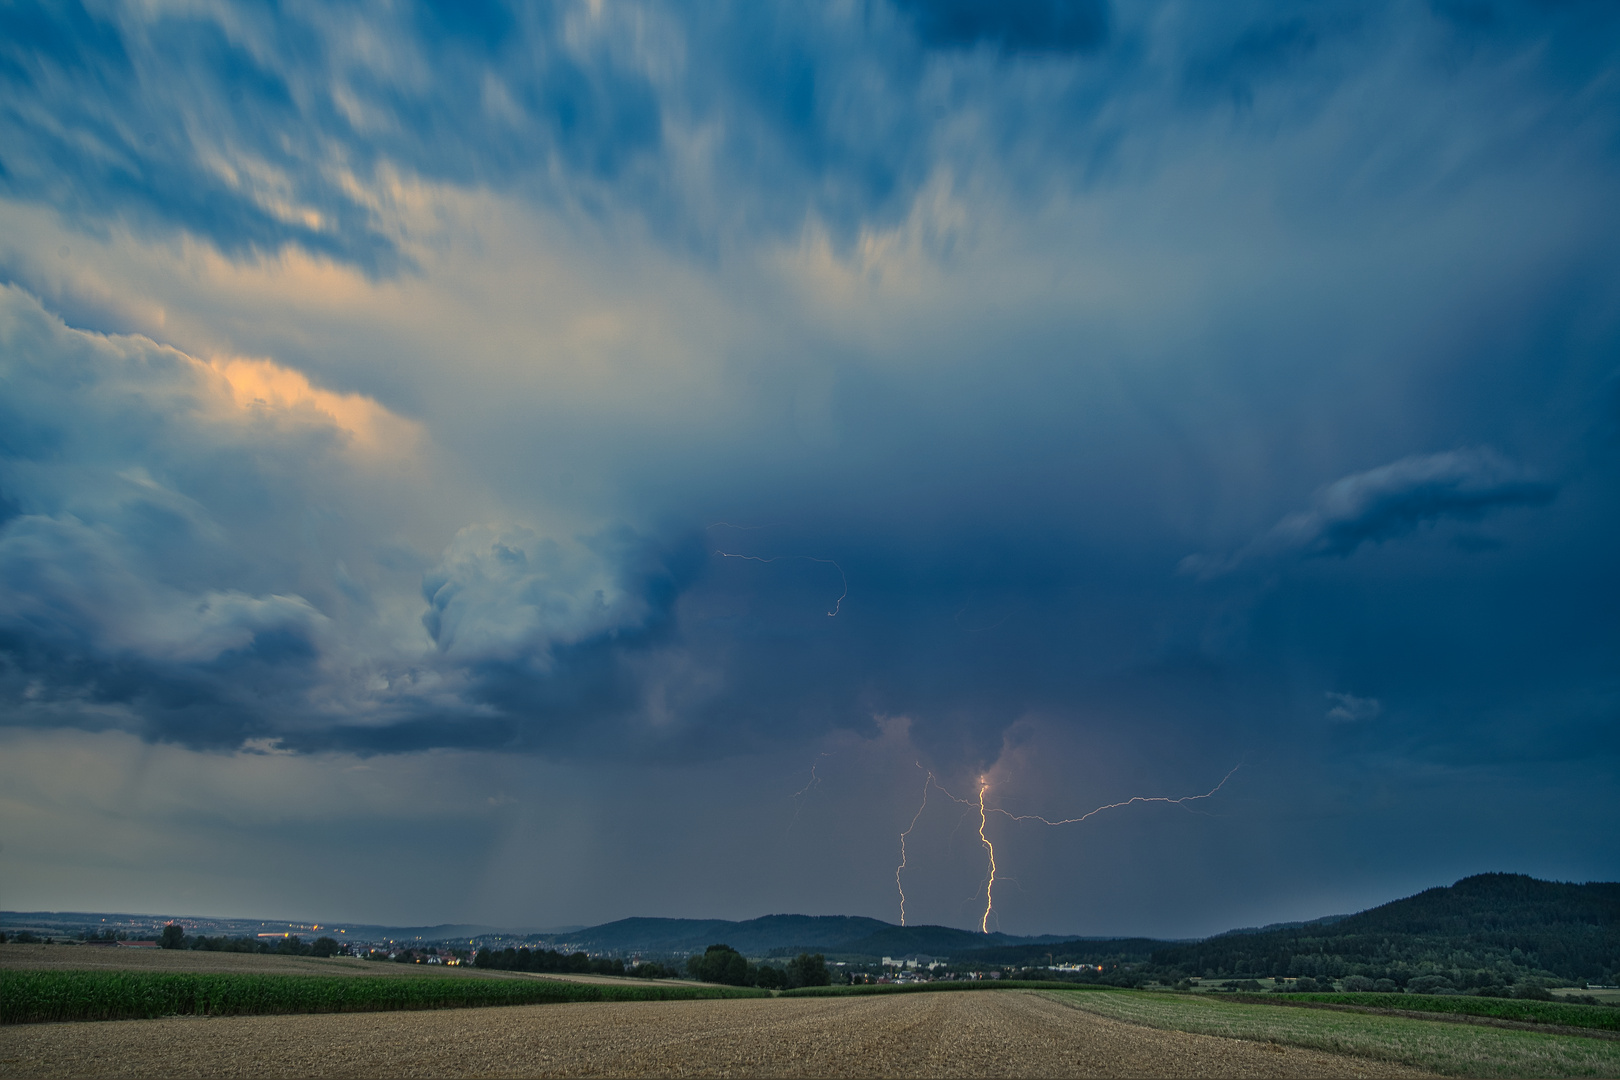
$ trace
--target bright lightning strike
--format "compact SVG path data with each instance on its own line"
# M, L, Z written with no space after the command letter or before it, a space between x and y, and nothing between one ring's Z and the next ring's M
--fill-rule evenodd
M1217 794L1240 768L1241 764L1232 769L1207 793L1177 798L1136 796L1126 800L1100 806L1078 817L1056 820L1051 820L1039 815L1018 815L999 807L989 806L986 801L989 784L985 777L980 776L977 806L979 817L979 839L986 849L988 868L985 890L986 905L981 920L981 932L989 934L988 924L993 911L993 893L997 870L994 846L986 831L989 813L999 813L1014 821L1038 821L1049 826L1077 824L1107 810L1122 808L1137 803L1159 803L1178 805L1207 799ZM908 827L900 835L901 862L897 865L895 879L900 898L900 924L906 925L905 904L902 873L907 867L906 841L920 820L927 806L930 789L937 789L947 798L971 808L976 805L973 800L958 797L943 788L930 770L926 775L922 802Z
M988 853L989 871L986 887L986 906L981 922L981 932L988 934L988 923L993 906L993 890L996 873L996 867L994 847L985 832L986 818L985 795L988 789L988 783L981 777L978 803L980 820L979 836Z
M843 584L843 591L836 601L834 609L825 613L830 617L835 617L840 613L842 601L848 596L848 586L847 575L839 563L831 559L800 555L772 557L768 558L727 552L716 550L714 554L721 557L771 563L778 561L796 559L832 565L840 574Z

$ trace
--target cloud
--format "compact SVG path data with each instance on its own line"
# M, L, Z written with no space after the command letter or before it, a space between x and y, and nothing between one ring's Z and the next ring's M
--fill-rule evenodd
M991 758L1011 717L1072 706L1095 686L1212 640L1197 604L1166 596L1161 567L1185 551L1179 516L1202 497L1231 518L1409 446L1497 441L1563 474L1558 446L1515 431L1487 379L1460 393L1433 354L1479 355L1464 330L1534 297L1576 259L1605 259L1607 115L1584 88L1602 69L1551 59L1575 15L1519 12L1515 30L1464 28L1424 8L974 3L629 7L569 3L380 9L11 5L0 75L17 107L0 118L8 244L0 266L51 298L100 297L179 349L55 329L13 353L58 358L21 376L0 497L20 567L32 529L90 568L82 575L16 574L16 604L42 613L16 640L76 642L91 683L136 664L119 685L167 687L131 705L162 738L193 736L158 700L223 700L252 737L375 750L454 745L626 751L799 740L901 714L943 755ZM1190 559L1196 569L1347 553L1433 522L1534 503L1552 490L1475 450L1357 473L1236 555ZM820 563L715 566L692 537L715 519L783 523L760 553L832 557L849 572L850 601L834 621ZM1449 394L1368 425L1364 408L1319 409L1313 453L1277 450L1264 432L1320 401L1364 402L1411 369ZM219 667L247 659L288 675L267 699L231 698ZM967 602L1019 615L968 635Z
M899 0L897 6L915 20L919 37L925 44L935 47L960 48L984 44L1009 52L1081 52L1096 49L1106 40L1109 24L1109 9L1106 0L1006 0L1000 3L983 0Z
M203 361L140 337L96 335L70 329L20 289L0 291L0 375L8 389L0 406L0 489L16 511L0 524L0 682L19 722L43 722L84 707L97 725L126 725L148 736L227 746L298 716L324 713L325 665L340 655L357 660L377 634L334 574L309 574L297 555L327 530L309 516L329 499L366 505L365 488L383 484L397 464L411 462L418 447L414 427L368 399L324 391L301 374L266 361ZM336 545L358 569L365 559L349 539Z
M1318 491L1309 509L1288 515L1268 532L1227 558L1193 554L1182 561L1181 571L1208 578L1231 572L1247 562L1335 556L1346 557L1366 543L1379 543L1410 534L1422 526L1446 519L1476 522L1492 511L1513 507L1546 506L1557 494L1557 486L1508 461L1486 447L1410 457L1368 471L1347 476Z
M1328 691L1326 696L1333 704L1326 714L1329 719L1345 722L1359 722L1374 719L1383 712L1383 707L1379 699L1357 697L1347 693Z
M622 658L658 639L695 567L691 544L658 544L623 526L586 531L507 524L452 526L434 558L421 551L443 524L438 500L422 501L422 484L436 481L421 428L364 395L336 392L273 360L220 357L206 361L137 336L103 336L69 328L21 289L0 291L0 431L0 489L9 511L0 524L0 698L11 723L111 726L193 746L354 746L367 750L533 740L530 728L565 744L634 720L642 701L641 678Z
M0 86L13 106L0 115L0 192L52 208L92 232L111 219L150 237L181 231L244 261L293 248L386 278L417 270L434 225L413 218L407 189L421 182L508 193L534 206L604 222L632 219L678 251L797 235L811 218L852 244L866 225L892 226L940 173L1030 186L1022 193L1090 191L1163 159L1160 138L1198 111L1226 103L1294 132L1353 84L1383 80L1388 41L1407 41L1435 56L1468 56L1467 78L1489 80L1495 63L1521 63L1527 80L1577 84L1602 77L1602 63L1578 47L1613 31L1602 4L1519 12L1488 27L1401 5L1246 5L1240 10L1174 2L1112 8L1102 0L900 0L895 4L693 6L659 3L625 7L570 0L544 4L410 5L394 8L92 5L24 0L0 10ZM1469 131L1447 129L1432 151L1442 170L1453 140L1476 154ZM1408 58L1396 78L1421 84L1429 73ZM1008 62L986 66L985 49Z
M529 658L539 667L549 669L555 647L577 645L592 638L615 637L642 629L658 614L654 607L655 592L673 593L673 588L653 589L645 580L626 580L635 567L635 539L624 536L603 536L586 540L550 538L524 526L477 525L459 530L438 565L423 575L423 594L429 605L422 621L441 653L464 662Z
M185 591L152 579L148 567L131 566L125 540L112 529L91 527L71 516L21 515L7 522L0 536L0 626L14 637L114 657L132 657L162 663L215 664L228 654L263 653L273 641L283 653L290 647L301 656L313 652L315 638L329 621L300 596L253 596L234 590Z
M1511 862L1501 830L1450 826L1493 807L1473 762L1523 782L1530 761L1612 775L1617 570L1613 377L1620 254L1613 3L1436 5L1417 2L1023 2L310 4L64 2L0 5L0 281L0 454L0 731L43 838L7 880L42 881L64 852L99 853L80 879L112 896L111 861L139 862L156 896L199 866L242 868L241 898L264 905L266 866L347 865L356 897L413 894L411 850L461 852L439 895L505 896L514 914L576 889L558 923L620 902L624 866L647 866L697 913L782 902L891 915L892 835L915 813L914 762L965 778L995 770L997 798L1049 815L1130 795L1205 791L1237 759L1266 771L1251 823L1181 814L1166 875L1205 864L1231 897L1293 860L1324 890L1367 849L1428 874L1461 834ZM1007 835L1013 873L1088 871L1005 895L1007 927L1070 928L1074 910L1136 926L1144 894L1189 903L1168 879L1152 887L1124 818L1085 834ZM1590 814L1521 822L1529 850L1591 851ZM810 761L837 745L820 791L844 824L816 833L814 791L782 840ZM981 864L940 848L965 885L938 889L940 919L976 886ZM196 788L157 818L137 814L144 761L152 794ZM1427 805L1454 814L1427 849L1409 826ZM460 772L448 817L431 824L435 778ZM1363 738L1375 699L1401 712L1386 738ZM1189 569L1231 577L1210 589L1165 572L1191 550ZM266 825L195 845L232 812ZM483 876L476 852L533 878ZM1352 822L1338 845L1315 834L1330 819ZM1556 876L1608 874L1589 857ZM1238 573L1313 564L1333 573Z

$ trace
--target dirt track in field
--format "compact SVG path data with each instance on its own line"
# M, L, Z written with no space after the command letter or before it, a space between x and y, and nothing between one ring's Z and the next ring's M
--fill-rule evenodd
M1133 1026L1086 1013L1028 992L999 991L862 997L549 1005L424 1012L133 1021L0 1027L0 1074L8 1077L283 1076L384 1077L598 1076L927 1077L1389 1077L1426 1075L1399 1066L1299 1049Z

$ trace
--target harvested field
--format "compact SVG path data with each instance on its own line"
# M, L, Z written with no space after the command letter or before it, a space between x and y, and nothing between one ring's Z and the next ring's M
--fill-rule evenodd
M0 1029L0 1064L8 1077L69 1076L719 1076L1388 1077L1429 1075L1391 1064L1295 1048L1140 1027L1074 1009L1034 992L1008 991L994 993L533 1006L412 1013L162 1020L17 1026Z

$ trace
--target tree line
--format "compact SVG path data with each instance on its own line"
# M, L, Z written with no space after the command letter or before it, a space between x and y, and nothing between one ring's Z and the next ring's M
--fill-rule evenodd
M673 977L677 972L658 963L645 963L627 967L622 959L613 957L591 957L583 952L564 954L552 949L506 948L500 951L484 947L477 950L472 959L475 966L486 969L547 973L561 973L630 976L649 978Z
M764 963L757 965L751 964L734 948L725 944L716 944L708 947L704 953L689 957L686 964L688 974L699 981L737 986L755 986L767 989L791 989L806 986L831 985L831 976L823 954L801 953L782 967Z
M802 954L781 966L765 963L754 965L729 945L717 944L687 959L684 973L695 980L726 985L780 989L830 984L831 977L823 955ZM499 951L485 946L473 955L473 964L479 968L544 973L612 975L646 978L674 978L683 973L675 966L655 961L627 965L622 959L614 957L591 957L583 952L564 954L552 949L507 948Z
M187 935L179 924L165 925L158 939L159 946L165 949L186 949L202 951L328 957L337 955L343 951L343 945L332 937L323 935L312 942L304 942L298 934L269 939L246 937Z

